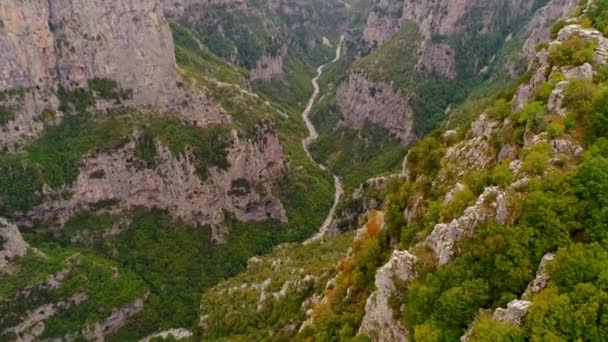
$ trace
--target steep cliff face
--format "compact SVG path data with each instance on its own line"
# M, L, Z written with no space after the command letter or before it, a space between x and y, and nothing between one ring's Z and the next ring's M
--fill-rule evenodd
M284 75L283 70L284 59L287 57L288 47L284 45L279 50L275 55L266 54L262 56L260 60L258 60L254 68L250 72L250 79L253 81L258 80L273 81L277 81L282 79Z
M88 80L95 77L106 78L116 80L125 88L133 89L136 103L145 104L162 104L174 89L176 78L175 58L173 54L166 52L174 49L170 28L164 18L159 0L142 0L111 2L96 0L87 0L76 5L69 0L49 1L50 15L48 25L55 38L58 63L56 67L58 81L62 84L76 83L84 86Z
M0 4L0 50L4 58L0 64L0 91L4 92L0 104L8 114L0 123L5 134L0 138L0 144L9 148L40 134L46 121L51 123L62 116L55 113L59 110L58 88L87 87L90 79L107 79L115 81L129 93L121 98L104 104L102 108L111 108L126 102L130 105L141 106L151 106L164 110L177 110L190 122L203 126L212 123L221 123L229 120L225 113L211 104L204 95L180 87L173 51L174 47L170 29L162 13L162 9L158 0L109 2L93 0L76 5L69 1L28 0L24 2L7 1Z
M410 142L414 140L413 115L410 105L411 98L402 94L392 83L371 81L361 74L351 73L338 87L336 95L336 102L338 109L343 116L342 124L347 127L355 129L360 129L366 121L373 123L385 128L406 142Z
M195 166L196 157L187 152L182 155L175 155L165 146L156 141L157 156L155 168L148 168L135 155L136 142L132 141L118 151L86 158L76 180L67 191L72 194L71 199L62 199L50 192L48 198L54 198L26 215L29 220L47 220L55 218L62 224L75 214L100 202L109 201L122 210L137 207L166 209L174 218L193 224L211 225L213 239L217 242L224 242L227 234L224 224L224 210L242 221L261 221L272 218L285 222L287 217L280 201L272 195L272 186L274 179L281 177L285 171L282 149L273 126L267 124L258 126L254 139L240 138L233 131L233 139L226 158L230 166L226 169L212 168L207 179L202 179Z
M112 79L135 91L136 103L156 104L160 95L167 95L173 88L176 76L174 55L166 52L174 49L170 30L163 16L159 2L155 0L110 2L93 0L76 5L68 0L59 1L29 0L24 2L4 1L0 8L2 53L5 57L0 65L0 83L2 91L18 87L29 88L51 88L61 85L67 86L73 84L86 85L87 80L95 77Z

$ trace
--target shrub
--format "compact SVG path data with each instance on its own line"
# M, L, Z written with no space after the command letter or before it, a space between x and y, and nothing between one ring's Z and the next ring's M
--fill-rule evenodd
M135 149L135 156L141 160L145 162L148 167L153 167L157 164L155 158L157 154L155 138L150 132L146 131L138 138Z
M594 95L589 113L586 119L586 125L588 129L588 134L587 138L589 142L593 142L596 139L602 137L608 137L608 88L603 88Z
M539 131L544 129L545 119L546 113L546 109L542 101L535 101L527 104L521 111L513 113L512 117L517 123L522 124L526 123L530 124L535 131Z
M608 238L608 158L598 156L586 160L581 166L574 180L576 194L584 208L585 213L583 220L585 227L585 236L592 241L602 241Z
M569 83L564 93L564 103L570 111L579 115L587 113L591 110L592 99L597 90L597 87L591 79L572 79Z
M559 44L552 45L549 50L549 58L551 63L558 66L562 66L566 65L573 66L577 66L586 63L592 63L597 43L594 41L590 41L578 35L572 35L571 37Z
M524 157L522 165L522 169L523 171L535 174L542 174L548 166L548 162L550 158L551 154L551 146L547 143L543 142L534 145L528 150L524 153Z
M551 27L550 32L551 39L556 39L560 30L564 27L566 26L566 21L562 19L561 19L556 22L555 22L553 26Z
M497 164L493 170L490 177L493 185L504 187L510 184L513 176L512 171L508 164L508 163Z
M447 222L460 216L467 207L474 203L476 197L474 193L466 186L464 189L454 194L450 202L445 205L441 211L440 216L440 221Z
M486 112L490 118L497 120L502 120L507 117L508 117L511 111L511 106L510 102L505 99L501 98L494 101L491 106L486 109Z
M586 15L591 19L592 25L604 34L608 34L608 0L596 0L590 5Z
M563 133L564 129L564 125L559 123L553 122L549 124L548 124L546 129L551 139L558 137Z

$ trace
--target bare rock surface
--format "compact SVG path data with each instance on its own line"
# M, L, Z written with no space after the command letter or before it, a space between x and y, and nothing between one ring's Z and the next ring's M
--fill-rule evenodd
M367 300L365 307L365 313L358 334L367 335L374 341L406 341L409 333L399 320L395 319L393 315L393 310L390 304L390 299L396 290L395 283L396 280L405 283L412 281L416 278L416 273L414 268L417 258L412 254L407 251L394 251L389 261L376 272L375 281L376 292L375 290Z
M285 45L280 48L278 52L274 55L268 54L263 55L261 59L257 61L256 65L250 72L250 81L258 80L275 81L283 79L283 67L284 59L287 55L288 49L286 45Z
M474 205L466 208L462 216L447 223L440 223L435 226L431 234L427 237L423 243L432 249L437 257L440 265L444 264L450 261L454 253L454 244L462 238L473 235L478 226L490 219L496 216L496 212L500 211L506 205L504 201L503 191L497 187L487 187L479 197Z
M29 246L24 240L16 225L9 222L0 216L0 273L2 273L10 261L15 258L25 256L27 253Z
M165 111L176 110L187 120L201 126L229 122L229 117L219 108L211 104L204 94L189 90L180 85L174 53L166 53L174 50L173 38L168 24L164 17L159 0L83 0L76 3L72 0L7 0L0 3L0 55L4 56L0 62L0 91L10 91L19 90L25 94L21 104L15 108L15 118L1 128L6 134L0 135L0 145L11 147L16 143L38 136L44 125L36 119L44 110L57 111L59 103L55 95L58 87L86 87L88 80L95 78L116 80L122 88L134 91L127 105L155 107Z
M351 73L345 82L341 83L337 91L337 108L343 116L343 120L341 124L349 128L358 129L362 127L366 121L383 127L406 142L412 142L415 138L413 126L413 112L410 106L411 98L402 94L393 84L385 82L376 82L368 80L364 75L357 73Z

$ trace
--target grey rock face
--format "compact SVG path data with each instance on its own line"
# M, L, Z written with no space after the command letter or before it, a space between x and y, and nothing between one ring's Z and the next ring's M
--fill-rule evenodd
M5 0L0 5L0 69L0 91L23 88L25 96L16 110L16 117L2 128L4 134L0 135L0 146L8 146L38 136L44 125L35 119L46 109L53 111L58 108L58 102L54 94L58 87L86 86L90 78L105 78L117 81L121 87L133 90L133 98L126 104L137 106L151 106L163 110L176 110L187 120L201 126L211 123L227 122L227 115L211 104L204 94L196 93L179 86L171 31L163 15L159 0L83 0L76 3L71 0Z
M5 219L0 217L0 274L4 271L10 260L19 257L26 256L29 246L24 240L16 225L9 222Z
M84 85L88 79L95 77L109 78L118 81L122 87L135 90L134 97L139 104L158 104L171 95L176 77L175 58L173 53L166 53L173 50L172 34L164 18L159 0L124 0L111 2L103 0L80 0L77 6L72 0L55 0L50 2L49 28L54 34L57 53L57 77L62 84L73 82Z
M261 221L271 218L283 221L287 220L286 214L279 200L272 195L273 180L281 176L285 170L282 148L272 127L259 126L259 138L247 140L236 137L226 156L230 166L225 170L212 167L206 180L201 180L194 165L192 154L173 155L167 147L157 143L156 169L144 168L134 155L135 142L131 142L121 149L111 154L103 154L86 159L77 179L71 187L72 198L68 200L59 199L51 200L29 213L28 217L32 219L47 219L56 216L61 224L79 211L99 201L108 200L116 201L122 208L129 208L138 206L167 209L174 218L201 225L211 224L216 229L213 233L216 242L222 242L226 235L223 225L223 210L233 214L238 219L244 221ZM104 176L98 177L91 176L97 173Z
M372 338L373 341L406 341L408 336L408 330L402 325L400 321L393 318L393 311L389 303L391 297L397 289L394 284L395 280L407 283L415 279L416 275L414 268L417 258L412 254L407 251L394 251L389 261L376 272L375 283L376 289L367 300L365 307L365 313L359 330L359 334L366 335Z
M337 108L343 116L342 124L347 127L355 129L361 128L366 121L379 125L406 142L412 142L415 137L413 126L413 114L410 104L411 98L404 95L391 84L386 82L375 82L368 80L365 76L358 73L351 73L345 81L341 83L337 90Z
M555 253L548 253L543 256L540 263L534 280L529 283L522 297L525 299L529 298L530 294L537 293L546 288L550 279L549 275L546 272L546 267L549 262L553 261L555 257Z
M494 313L493 318L494 320L508 323L518 325L521 323L521 319L527 314L528 309L532 302L525 300L513 300L507 304L507 308L498 308Z
M477 227L491 218L497 216L496 213L505 210L506 203L504 201L503 191L496 187L487 187L473 206L466 208L462 216L447 223L440 223L435 226L431 234L427 237L423 243L432 249L437 257L439 265L445 264L451 260L454 252L453 248L455 243L464 237L473 235Z
M287 46L283 46L276 55L265 54L261 59L257 61L256 66L250 72L250 77L251 81L258 80L274 81L283 79L283 62L285 57L287 56L288 50Z
M490 1L476 0L443 0L428 2L413 0L380 0L375 3L367 19L363 34L364 39L370 46L380 46L400 29L401 25L406 21L416 23L423 38L422 45L413 48L418 49L419 58L417 64L416 70L426 72L439 74L452 79L456 76L456 52L448 44L434 42L433 37L441 36L446 37L453 37L457 35L463 35L465 39L471 35L469 31L473 13L480 22L479 33L497 32L498 26L507 23L514 22L531 11L533 3L523 0L509 1L503 5L495 0Z

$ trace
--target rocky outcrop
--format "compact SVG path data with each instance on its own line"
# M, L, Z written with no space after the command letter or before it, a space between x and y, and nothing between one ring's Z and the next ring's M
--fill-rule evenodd
M395 286L396 281L406 284L416 278L416 273L414 267L417 257L407 251L394 251L389 261L376 272L375 281L376 292L375 290L367 300L365 307L365 313L359 330L359 334L369 336L374 341L406 341L408 336L408 330L402 325L400 321L394 318L393 310L390 304L390 299L394 294L397 289Z
M192 332L184 328L174 328L151 335L145 338L140 340L139 342L148 342L159 339L164 340L171 338L176 340L187 339L191 338L193 336Z
M521 323L521 319L527 314L528 309L532 303L532 302L525 300L513 300L507 304L507 308L499 308L494 312L493 317L494 320L497 321L509 323L514 325L518 325Z
M139 298L127 305L113 310L111 314L103 321L95 324L83 332L83 335L87 340L104 341L105 337L116 331L126 324L130 318L142 311L144 307L144 302L148 294L143 298Z
M537 47L540 43L548 41L550 37L550 29L557 19L567 17L569 16L579 2L576 0L551 0L544 6L538 10L536 12L529 22L526 28L527 37L523 45L522 50L528 58L532 58L536 53Z
M250 72L250 80L254 81L256 80L275 81L283 79L283 66L284 58L287 56L288 50L287 46L282 46L276 54L266 54L257 62L255 67Z
M56 217L62 223L79 211L101 201L110 201L119 204L120 208L142 207L166 209L174 218L201 225L211 224L217 241L221 243L227 232L223 226L223 211L233 214L237 219L244 221L260 221L272 218L283 221L288 220L281 203L272 193L272 185L274 180L282 175L285 170L281 145L271 124L257 126L257 134L253 139L241 138L234 132L232 145L227 151L227 160L230 165L226 170L211 166L207 179L203 180L197 172L195 165L195 157L189 152L176 156L165 146L157 142L156 168L146 168L135 156L135 141L131 142L119 150L110 154L102 154L85 159L78 178L68 191L74 195L69 199L59 199L51 200L29 213L28 217L32 219L47 219Z
M547 253L542 258L537 271L535 278L528 285L522 297L524 299L529 299L530 295L537 293L546 288L550 279L549 275L546 272L546 268L547 264L554 260L556 254L552 253Z
M439 265L445 264L451 260L454 253L454 247L455 243L466 237L472 236L480 225L493 217L500 223L505 224L499 219L500 215L498 213L506 211L506 204L503 191L497 187L487 187L479 197L474 205L466 208L462 216L447 223L440 223L435 226L431 234L425 239L424 244L433 250L438 260Z
M368 16L366 24L363 31L363 40L373 46L380 46L394 34L399 29L401 19L403 12L403 1L387 0L379 0L374 3L373 8Z
M401 93L393 84L386 82L373 82L360 73L351 73L345 81L341 83L337 90L337 107L343 117L341 124L350 128L359 129L367 122L373 123L386 129L392 134L409 143L415 139L413 124L413 112L410 106L411 98Z
M12 224L5 219L0 217L0 274L4 272L9 262L15 258L25 256L27 253L29 246L24 240L16 225Z
M508 303L506 308L497 308L492 315L492 319L496 321L503 322L518 326L520 325L522 320L526 315L530 306L533 305L530 296L535 293L539 292L547 287L549 281L549 277L545 270L548 263L552 261L555 257L555 253L547 253L542 258L535 277L529 284L521 299L515 299ZM474 336L475 330L475 326L474 323L460 339L463 342L469 341Z

